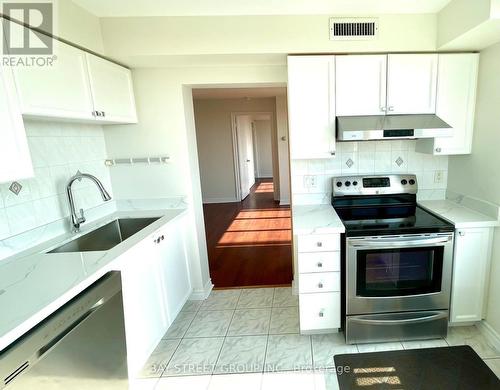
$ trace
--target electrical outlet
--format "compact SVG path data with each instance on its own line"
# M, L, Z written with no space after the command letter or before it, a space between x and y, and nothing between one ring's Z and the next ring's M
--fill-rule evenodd
M442 171L435 171L434 178L434 183L437 184L442 184L444 179L444 172Z
M310 189L318 187L317 186L317 177L314 175L305 175L304 178L304 186L306 189Z

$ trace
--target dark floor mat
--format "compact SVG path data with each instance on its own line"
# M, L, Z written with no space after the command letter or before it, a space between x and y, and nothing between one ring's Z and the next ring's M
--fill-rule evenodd
M482 360L470 346L456 346L452 347L433 348L354 354L347 354L334 356L340 390L352 390L356 389L375 390L383 389L432 390L500 390L500 381L489 367Z

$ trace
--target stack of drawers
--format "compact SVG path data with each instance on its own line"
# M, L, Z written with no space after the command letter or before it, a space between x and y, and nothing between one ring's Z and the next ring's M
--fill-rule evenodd
M341 284L340 261L340 234L312 234L297 236L297 247L299 280L300 325L301 333L313 333L317 331L337 330L341 325L341 311L340 298Z

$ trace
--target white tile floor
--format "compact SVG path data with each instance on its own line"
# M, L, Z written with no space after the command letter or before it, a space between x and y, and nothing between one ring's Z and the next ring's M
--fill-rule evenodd
M297 297L292 295L290 287L214 291L206 301L188 301L150 358L134 388L149 390L176 389L202 390L229 389L255 390L280 388L308 390L334 390L339 388L334 370L333 355L340 354L434 347L469 344L500 378L500 353L474 326L450 328L447 339L351 345L346 345L342 333L307 336L299 335L298 302Z

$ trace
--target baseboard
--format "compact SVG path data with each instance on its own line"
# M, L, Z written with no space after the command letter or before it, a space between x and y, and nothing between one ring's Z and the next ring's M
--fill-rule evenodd
M234 197L223 197L219 198L205 198L201 201L206 204L221 203L232 203L241 201Z
M296 279L292 280L292 294L294 295L298 295L299 291L298 293L298 285L295 281L295 280Z
M194 289L191 294L189 299L192 300L203 300L207 298L212 290L214 286L211 281L211 279L208 279L208 280L203 288L204 289Z
M290 199L288 198L282 198L284 199L280 199L280 206L289 206L290 204Z
M486 339L490 341L497 350L500 350L500 334L489 324L484 320L478 324L478 328L483 335L484 335Z

